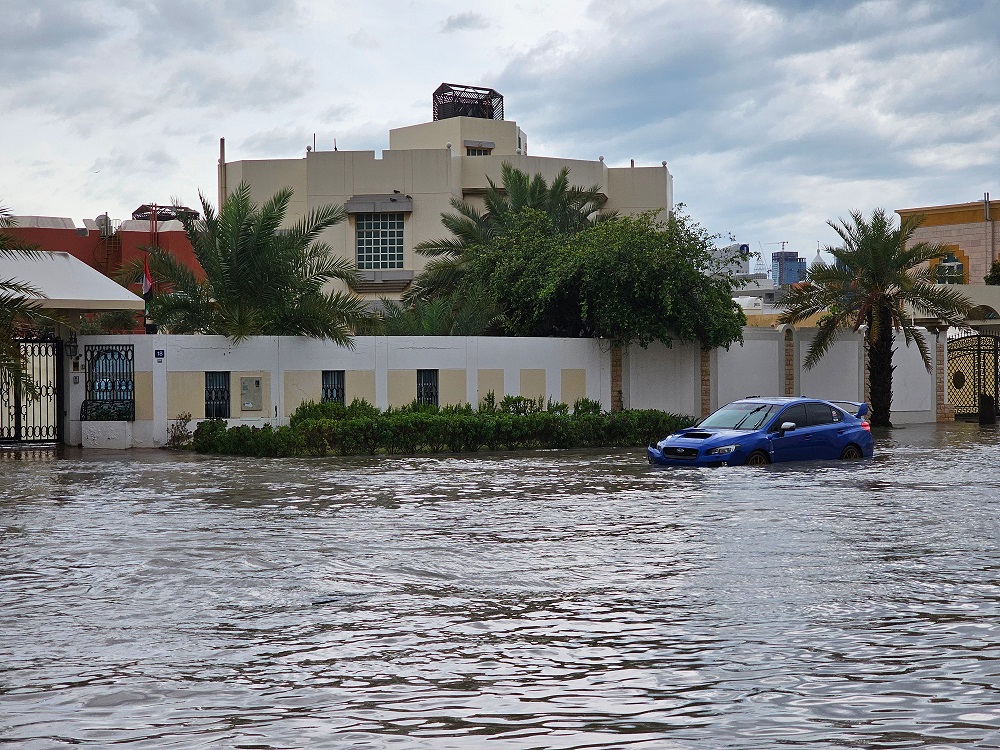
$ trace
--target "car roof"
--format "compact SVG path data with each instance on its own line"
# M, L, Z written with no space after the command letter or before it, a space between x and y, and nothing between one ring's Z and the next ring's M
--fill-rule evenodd
M812 403L819 402L832 404L832 402L822 399L801 396L791 397L772 397L751 396L736 400L730 403L763 403L777 405L786 405L800 403Z

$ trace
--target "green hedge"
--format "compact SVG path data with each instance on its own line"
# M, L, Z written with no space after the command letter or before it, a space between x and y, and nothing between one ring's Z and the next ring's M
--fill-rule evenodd
M201 421L194 434L194 447L197 452L255 456L406 454L542 448L619 447L644 446L694 422L692 418L654 410L630 410L603 414L595 401L577 401L571 413L567 405L508 396L499 405L489 398L475 411L470 405L439 407L416 404L383 412L363 400L347 404L305 402L292 414L289 427L227 427L223 420Z

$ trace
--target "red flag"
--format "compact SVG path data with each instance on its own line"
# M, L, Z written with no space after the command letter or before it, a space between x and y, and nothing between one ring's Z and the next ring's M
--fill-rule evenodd
M143 298L148 301L152 298L152 291L153 283L148 264L148 254L144 260L144 276L142 282L142 286Z

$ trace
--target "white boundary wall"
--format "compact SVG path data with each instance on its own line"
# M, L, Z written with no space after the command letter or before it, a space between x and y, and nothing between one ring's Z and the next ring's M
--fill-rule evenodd
M297 373L338 369L366 374L375 406L386 409L394 388L399 389L398 374L431 368L458 374L451 382L464 383L466 403L478 404L484 370L497 382L497 371L502 371L503 394L522 395L528 373L532 384L544 383L546 399L572 402L562 392L569 371L591 399L611 408L611 347L607 340L583 339L452 337L356 337L353 349L313 339L293 337L254 337L236 345L220 336L131 335L127 336L80 336L80 347L98 344L133 344L136 379L136 421L132 424L131 445L155 447L166 443L172 401L204 402L204 371L228 371L236 375L259 375L266 384L263 409L229 420L230 424L287 424L287 417L301 401L295 388L287 385ZM792 331L790 356L783 329L744 328L744 343L710 352L710 410L746 395L785 395L786 372L792 372L792 394L847 400L864 400L863 342L860 335L844 334L815 368L806 371L801 365L814 332L811 328ZM623 399L626 409L655 409L697 417L703 412L701 354L698 345L676 343L670 348L656 342L647 348L630 346L623 359ZM935 422L935 373L926 371L915 348L897 342L892 421L899 423ZM79 446L83 441L83 426L79 418L85 390L83 356L75 363L67 356L66 442ZM241 384L236 376L230 386L237 391ZM928 344L934 352L934 336L928 335ZM187 392L178 393L178 382Z

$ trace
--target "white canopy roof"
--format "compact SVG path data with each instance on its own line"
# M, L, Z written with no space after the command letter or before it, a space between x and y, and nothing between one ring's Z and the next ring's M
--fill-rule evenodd
M11 280L30 285L42 293L45 297L28 297L38 300L43 309L88 312L123 310L143 310L145 305L143 299L66 252L54 252L44 251L30 256L0 257L0 279Z

